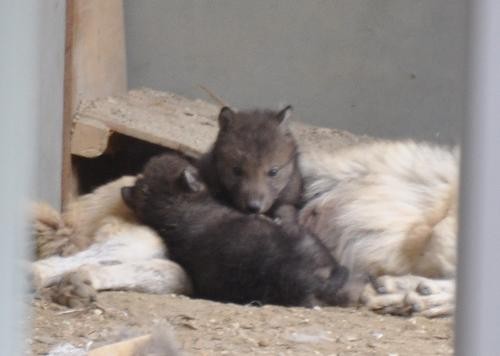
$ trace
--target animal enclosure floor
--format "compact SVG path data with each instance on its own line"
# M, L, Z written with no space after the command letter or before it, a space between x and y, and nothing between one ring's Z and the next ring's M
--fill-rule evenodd
M378 315L362 309L328 307L319 309L289 308L272 306L258 307L240 306L193 299L181 296L150 295L126 292L107 292L98 294L98 304L102 309L95 308L73 312L68 309L36 299L32 305L32 321L33 333L28 340L32 355L43 355L55 345L66 342L82 347L91 342L95 345L119 340L123 338L151 332L168 324L172 327L175 338L185 355L379 355L391 356L418 355L452 355L452 319L439 319L431 320L419 317L405 318Z

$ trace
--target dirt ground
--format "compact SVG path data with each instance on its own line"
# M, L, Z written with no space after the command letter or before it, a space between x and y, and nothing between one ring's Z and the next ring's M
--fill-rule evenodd
M419 317L406 318L380 315L361 309L332 307L311 309L270 306L259 307L224 304L172 295L150 295L126 292L105 292L98 295L98 307L75 311L41 300L34 300L32 304L32 334L28 341L29 355L44 355L56 345L67 342L79 347L91 347L171 327L175 338L184 355L382 355L389 356L418 355L452 355L452 319L437 319L431 320Z

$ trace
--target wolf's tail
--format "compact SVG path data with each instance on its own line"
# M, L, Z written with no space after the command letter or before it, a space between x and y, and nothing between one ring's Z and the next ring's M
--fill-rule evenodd
M436 226L448 216L451 209L453 209L453 192L452 192L431 210L420 220L411 225L407 233L404 241L402 245L402 254L407 257L409 261L416 261L423 253L432 239L433 238Z
M68 255L76 252L76 246L71 242L72 228L66 225L60 213L46 203L36 203L31 206L32 230L32 234L34 242L36 259L41 259L55 255Z

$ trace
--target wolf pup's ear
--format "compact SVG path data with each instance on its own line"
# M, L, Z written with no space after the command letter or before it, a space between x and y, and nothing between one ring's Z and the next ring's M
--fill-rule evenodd
M219 126L220 129L222 130L226 129L233 119L234 119L235 113L232 109L226 106L224 106L220 111L218 118Z
M293 106L289 105L287 106L277 113L276 118L281 127L282 126L286 127L288 124L289 119L293 110Z
M133 191L134 187L122 187L121 190L121 194L122 198L125 203L129 208L134 209Z
M199 176L196 170L191 167L186 167L188 168L185 168L182 174L182 178L183 182L188 189L193 192L198 192L202 191L206 188L205 187L204 183L200 180Z

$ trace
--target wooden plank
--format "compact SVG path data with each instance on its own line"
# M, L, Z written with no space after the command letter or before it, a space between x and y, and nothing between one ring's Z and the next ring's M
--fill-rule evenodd
M146 89L132 90L126 95L109 98L105 98L84 102L77 113L75 120L97 120L102 122L113 131L179 151L196 158L209 149L216 137L218 129L217 118L219 107L198 99L192 100L175 94ZM341 130L315 127L296 122L292 122L291 128L300 144L330 150L356 142L363 139Z
M71 146L71 154L89 158L93 158L102 155L106 150L108 146L108 141L112 131L107 126L107 125L100 121L91 119L83 119L75 121L72 135Z
M63 147L61 187L61 208L63 208L72 196L76 195L76 181L71 162L71 130L73 123L73 114L74 100L72 87L73 83L72 69L73 59L74 15L74 0L66 0L66 22L65 45L64 89L63 108Z
M82 100L91 99L113 95L125 94L127 90L126 59L124 29L123 0L73 0L73 36L72 59L73 97L75 98L73 112Z
M146 89L130 91L126 96L98 99L83 104L76 117L77 121L83 119L94 119L103 122L111 129L122 134L167 147L172 149L181 151L192 156L198 156L204 149L208 147L215 138L217 131L217 124L216 117L219 109L215 106L200 100L191 100L175 94Z
M76 182L71 163L71 133L74 113L82 101L106 96L124 94L127 88L125 42L124 33L123 0L66 0L66 41L64 99L63 152L62 193L63 206L67 203L76 192Z
M88 356L130 356L139 355L135 352L142 347L151 340L151 335L145 335L107 345L88 351Z

